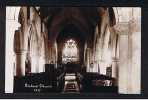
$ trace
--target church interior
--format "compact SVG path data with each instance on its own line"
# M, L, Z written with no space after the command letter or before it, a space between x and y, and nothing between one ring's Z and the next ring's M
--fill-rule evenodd
M24 6L20 7L6 7L6 52L5 79L5 93L112 93L133 94L137 94L141 93L141 24L141 9L137 7L37 7Z

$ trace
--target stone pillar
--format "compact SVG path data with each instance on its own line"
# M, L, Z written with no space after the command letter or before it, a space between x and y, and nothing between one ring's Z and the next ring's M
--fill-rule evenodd
M45 62L45 57L40 56L39 61L39 73L42 72L44 72Z
M131 70L131 81L130 88L131 86L129 93L134 94L140 94L141 92L141 42L140 44L141 38L141 32L135 32L134 34L133 32L132 41L132 55L131 59L132 57L131 63L132 61L131 67L132 65Z
M129 78L130 80L129 69L130 69L129 66L129 56L128 58L129 54L129 44L128 42L129 38L128 40L129 35L128 37L129 31L129 24L127 23L118 23L116 26L116 32L118 32L119 36L119 65L118 69L119 67L118 72L119 70L118 81L119 93L127 94L128 93L129 85Z
M25 76L25 65L26 55L27 51L25 51L23 46L22 37L23 37L20 30L16 30L14 36L14 50L16 57L16 76Z
M98 65L97 61L94 61L93 64L93 72L99 72L98 69Z
M134 94L140 94L141 92L141 23L140 25L141 21L139 20L133 20L131 21L130 22L130 27L129 42L130 47L129 51L130 55L129 53L130 73L130 77L129 92L127 93Z
M128 93L128 87L129 75L128 70L129 72L128 67L129 69L128 62L128 35L126 34L120 34L119 39L119 46L120 44L119 49L119 56L120 54L119 59L119 77L118 81L119 85L119 93L126 93L124 94Z
M89 72L90 66L90 48L88 48L86 49L87 59L87 67L86 71Z
M38 56L31 56L31 73L35 73L39 72L39 66L38 68L39 65L38 58L39 60Z
M103 59L99 59L99 62L100 74L106 75L106 61Z
M118 67L119 59L115 58L112 58L112 76L113 78L117 78L118 74Z
M57 42L55 44L55 68L59 67L58 66L58 53Z
M131 25L131 23L121 23L117 26L121 28L119 28L119 61L119 76L118 80L119 88L119 93L130 94L139 94L141 85L140 87L141 79L140 81L141 73L140 67L141 51L141 33L137 29L139 28L135 25ZM136 29L137 32L133 32L135 31L131 28L134 28Z
M112 77L115 78L115 85L118 86L118 73L119 75L118 71L119 67L118 69L119 65L119 59L115 58L113 58L112 61Z
M137 42L139 43L140 41L137 41L137 40L133 42L133 39L135 39L135 37L131 37L132 35L130 35L134 33L132 31L133 29L132 28L136 26L132 25L131 27L130 22L123 22L118 24L119 42L119 73L118 77L119 76L118 80L119 88L119 93L127 94L131 94L138 93L137 91L141 92L140 91L140 72L139 68L140 70L140 64L139 66L140 59L137 60L133 59L134 55L133 53L134 49L134 47L137 43ZM137 52L136 56L136 58L141 58L138 56L137 55L140 55L140 52ZM137 62L138 66L138 67L133 63ZM137 34L134 35L135 36Z
M25 76L25 64L26 56L26 52L24 51L19 51L21 52L17 52L16 55L16 76Z

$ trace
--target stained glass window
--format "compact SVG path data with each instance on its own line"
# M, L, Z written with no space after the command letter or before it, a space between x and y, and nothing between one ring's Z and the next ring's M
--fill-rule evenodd
M77 62L79 57L78 56L78 50L76 42L72 39L67 40L64 44L63 52L62 56L62 60L64 63L71 62Z

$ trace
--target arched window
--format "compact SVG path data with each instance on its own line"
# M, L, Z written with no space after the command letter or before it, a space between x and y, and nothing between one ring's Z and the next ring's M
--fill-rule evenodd
M62 54L62 61L63 63L72 62L77 62L79 58L78 53L78 48L76 42L72 39L67 40L64 44L64 46Z

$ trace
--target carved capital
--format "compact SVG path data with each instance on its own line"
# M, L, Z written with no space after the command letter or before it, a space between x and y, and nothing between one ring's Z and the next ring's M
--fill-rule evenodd
M115 57L112 57L112 62L119 62L119 59Z
M115 32L120 35L128 35L129 31L129 23L127 22L121 22L117 24L114 26L114 28Z
M25 50L21 49L21 50L14 52L18 55L27 55L27 50Z
M138 20L131 20L129 23L130 32L132 33L135 32L140 32L141 30L141 22Z

